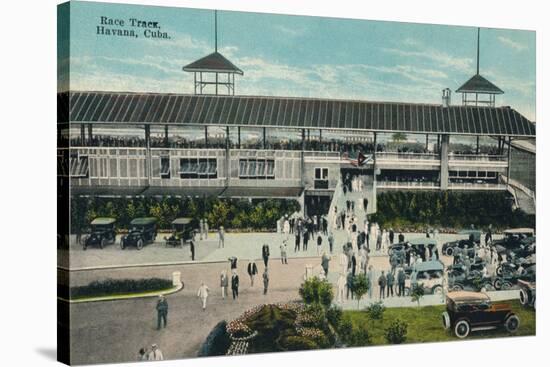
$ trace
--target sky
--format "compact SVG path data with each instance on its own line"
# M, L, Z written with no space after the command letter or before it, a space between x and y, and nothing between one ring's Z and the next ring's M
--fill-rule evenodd
M236 77L236 95L265 95L430 103L441 103L441 90L448 87L453 91L452 104L460 104L461 96L453 92L476 73L477 28L393 22L218 11L218 50L245 73ZM127 91L138 92L193 93L193 75L182 71L182 67L214 51L214 15L212 10L84 2L71 2L70 53L61 43L58 61L62 90ZM480 45L480 74L504 90L505 94L497 96L497 104L510 106L535 122L535 31L481 28ZM142 29L134 28L139 37L118 37L97 35L95 30L102 16L124 20L129 31L128 18L159 22L161 31L169 35L170 39L145 38ZM70 66L70 79L62 73L68 62Z

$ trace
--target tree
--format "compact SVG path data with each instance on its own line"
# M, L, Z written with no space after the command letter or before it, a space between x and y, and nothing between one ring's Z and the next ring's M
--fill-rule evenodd
M321 280L317 277L312 277L304 282L299 289L299 293L303 301L308 305L313 304L319 304L326 308L330 307L334 296L332 286L327 280Z
M366 274L359 274L354 277L353 276L352 286L351 288L353 292L357 299L357 307L359 310L359 304L362 297L368 292L369 288L369 283Z
M399 344L403 343L406 339L407 331L408 327L407 323L400 320L396 318L389 326L385 331L385 338L388 343L393 344Z
M397 132L392 135L392 139L394 142L398 142L405 141L407 139L407 135L405 133L401 132Z
M417 302L418 306L420 306L420 301L421 299L424 295L425 294L424 289L422 284L416 284L412 287L411 294L411 299L413 302Z

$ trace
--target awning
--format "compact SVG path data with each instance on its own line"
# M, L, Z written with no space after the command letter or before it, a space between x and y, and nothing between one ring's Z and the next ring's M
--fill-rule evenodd
M303 190L303 187L240 187L235 186L229 187L219 196L225 198L296 198L300 196Z

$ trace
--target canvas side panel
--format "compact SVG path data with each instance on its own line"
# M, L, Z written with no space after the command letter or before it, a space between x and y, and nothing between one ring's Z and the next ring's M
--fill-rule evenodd
M69 285L69 272L65 269L69 269L70 207L69 193L70 177L69 124L69 59L70 51L69 47L70 33L70 2L58 5L57 11L57 52L58 72L57 109L57 257L58 261L57 269L57 360L63 363L70 364L70 316L69 303L60 300L60 298L68 299Z

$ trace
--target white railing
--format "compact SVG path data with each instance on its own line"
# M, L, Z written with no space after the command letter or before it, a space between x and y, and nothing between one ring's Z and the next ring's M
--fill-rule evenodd
M405 188L430 189L437 189L440 187L439 183L435 182L410 181L377 181L376 185L379 188L394 188L398 189Z
M502 184L484 183L449 183L448 186L449 189L460 190L507 190L507 185Z
M417 160L440 160L440 156L438 154L426 153L411 153L389 152L376 152L376 159L387 159L400 160L404 159Z
M449 161L478 161L501 162L507 162L507 156L480 154L475 155L471 154L459 154L449 153Z

